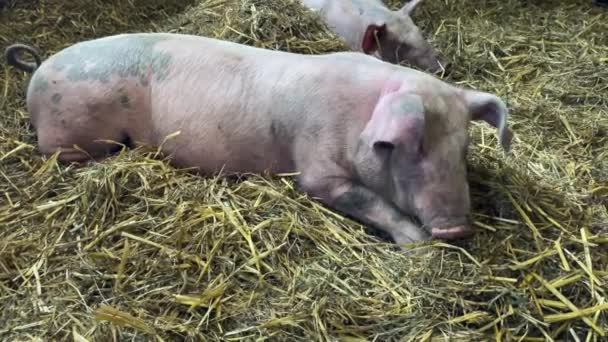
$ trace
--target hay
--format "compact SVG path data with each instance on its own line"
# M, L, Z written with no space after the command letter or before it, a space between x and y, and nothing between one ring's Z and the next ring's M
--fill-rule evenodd
M415 17L437 46L455 61L455 68L448 80L494 92L509 101L515 135L512 153L504 154L497 145L495 131L480 123L471 128L470 175L476 224L480 232L475 238L450 244L438 242L416 247L417 253L407 255L296 191L291 177L202 178L171 167L146 149L126 151L105 161L80 168L62 166L38 156L24 105L26 76L2 64L0 112L0 290L0 335L3 340L235 340L239 339L316 340L520 340L529 341L562 340L599 341L608 329L606 301L608 224L607 202L608 190L608 13L581 0L556 4L550 2L429 0L417 10ZM203 1L178 14L188 3L172 6L160 1L108 1L80 0L68 5L58 1L20 2L0 14L0 37L4 45L18 41L37 44L47 56L65 46L86 38L127 31L166 31L207 34L258 46L309 53L339 50L344 45L291 0Z
M201 1L182 14L168 20L159 30L168 32L209 36L263 48L310 54L319 54L347 49L345 43L325 26L316 14L306 10L296 2L290 0L286 1L274 0L265 1L213 0Z

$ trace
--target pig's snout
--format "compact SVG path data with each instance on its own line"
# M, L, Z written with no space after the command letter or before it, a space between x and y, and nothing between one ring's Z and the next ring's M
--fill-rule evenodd
M451 63L446 59L439 57L431 57L433 58L429 58L423 63L426 67L426 71L436 74L444 72L448 73L451 66Z
M470 225L460 225L447 228L432 228L431 232L433 237L436 238L449 240L454 239L466 237L472 234L473 232Z

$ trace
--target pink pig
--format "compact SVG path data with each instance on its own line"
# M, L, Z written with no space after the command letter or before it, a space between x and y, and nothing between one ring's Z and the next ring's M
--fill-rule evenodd
M484 120L498 128L501 142L507 149L511 135L507 127L507 108L499 98L489 93L456 87L423 72L385 62L361 53L343 52L321 55L305 55L269 50L198 36L155 33L117 35L78 43L53 55L41 63L35 49L20 44L8 47L6 53L9 64L33 73L27 92L27 105L42 154L48 156L58 152L58 161L66 163L100 159L121 148L116 142L129 146L144 144L158 146L174 166L196 168L201 175L219 172L299 172L298 181L300 188L327 205L357 220L388 232L397 243L419 241L433 237L451 239L471 233L469 192L466 174L467 128L470 120ZM37 58L35 62L23 62L16 54L27 50Z
M385 61L398 64L405 61L419 68L436 73L447 64L439 61L438 54L423 36L420 30L411 19L410 14L422 0L412 0L396 11L389 10L380 0L300 0L302 4L318 12L331 30L344 39L352 50L372 55Z

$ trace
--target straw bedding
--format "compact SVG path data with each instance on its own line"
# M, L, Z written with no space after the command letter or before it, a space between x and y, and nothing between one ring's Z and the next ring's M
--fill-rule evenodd
M413 17L456 67L446 80L498 94L508 102L515 137L509 154L498 147L495 130L484 124L471 125L470 178L477 236L463 241L419 244L409 254L313 201L296 189L291 176L202 177L169 166L153 149L126 150L109 159L80 168L61 165L39 156L25 105L26 74L0 64L0 334L4 341L211 340L271 340L538 341L554 340L599 341L608 333L607 296L608 268L608 12L584 0L567 2L506 0L426 0ZM0 38L3 46L16 42L35 44L47 56L77 41L121 32L164 31L207 35L267 48L314 54L345 49L344 44L321 24L318 18L290 0L125 1L75 0L70 2L50 1L12 1L0 14Z

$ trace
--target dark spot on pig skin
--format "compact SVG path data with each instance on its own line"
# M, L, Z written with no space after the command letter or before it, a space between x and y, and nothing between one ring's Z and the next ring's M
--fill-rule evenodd
M270 135L274 138L276 138L278 133L277 122L275 122L274 119L271 123L270 128Z
M143 87L147 87L149 84L149 82L147 78L143 76L141 77L140 78L140 83Z
M322 130L323 126L320 124L313 124L307 128L307 134L310 138L314 140L318 140Z
M57 117L62 116L63 114L63 112L55 108L54 107L51 111L51 115Z
M52 95L51 99L52 103L56 104L60 104L58 103L60 102L62 98L61 94L57 93L56 93Z
M99 111L101 107L100 105L95 103L91 104L92 103L88 103L86 104L87 110L89 114L98 112Z
M120 98L120 102L123 108L127 109L130 108L130 101L128 96L123 94Z
M62 126L62 127L66 128L67 127L66 122L64 119L61 119L60 122Z
M277 120L272 120L270 127L270 133L271 137L277 141L284 142L287 138L288 140L288 134L287 127L279 121Z

